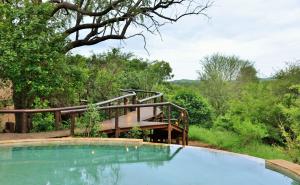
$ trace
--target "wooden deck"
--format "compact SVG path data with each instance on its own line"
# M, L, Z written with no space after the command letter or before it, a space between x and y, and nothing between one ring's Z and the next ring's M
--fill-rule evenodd
M141 113L140 116L141 121L139 122L138 123L137 116L137 111L133 111L121 116L118 118L119 124L120 132L126 132L136 126L140 127L142 129L162 129L167 130L168 128L168 123L165 122L147 121L153 118L153 108L151 107L144 107L139 109ZM53 138L66 137L71 136L70 131L69 129L65 130L53 131L48 132L30 133L1 133L0 136L0 140L10 140L15 139L13 140L22 139L40 139ZM113 119L103 121L101 131L107 133L114 133L115 131L115 118L111 118ZM172 128L176 131L182 132L181 128L173 124L172 123ZM162 113L160 109L158 108L157 107L156 114L158 115ZM76 132L82 132L78 129L76 129Z
M132 127L137 126L142 127L140 128L152 126L158 125L156 126L162 125L166 125L167 123L160 122L156 122L146 121L148 120L152 118L153 118L153 108L151 107L144 107L139 109L141 113L140 116L140 122L138 122L137 117L137 111L130 112L125 115L121 116L118 118L119 126L120 129L123 130L131 129ZM115 118L112 119L103 121L102 124L102 131L107 132L111 131L115 129ZM161 114L161 112L157 107L157 115Z
M105 112L108 117L113 118L102 122L101 131L105 133L110 137L122 137L122 132L127 132L136 126L144 130L150 130L150 134L148 138L152 141L157 142L163 142L172 143L175 139L178 144L181 137L183 145L188 143L188 112L184 108L169 102L164 102L163 95L162 93L142 90L122 90L127 93L127 94L108 100L102 102L94 103L98 110ZM77 133L84 132L84 129L77 128L76 120L85 112L89 110L87 105L81 105L79 106L65 107L41 109L28 109L6 110L0 110L0 114L17 114L21 115L22 119L18 124L14 125L14 123L5 125L5 132L17 132L19 133L0 133L0 140L23 139L39 139L54 138L72 136ZM32 116L38 113L50 113L54 115L55 121L54 126L57 131L34 133L30 133L32 126ZM66 130L60 130L62 127L62 122L67 120L71 121L70 128ZM138 97L136 93L144 93L145 96ZM153 96L148 97L149 93Z

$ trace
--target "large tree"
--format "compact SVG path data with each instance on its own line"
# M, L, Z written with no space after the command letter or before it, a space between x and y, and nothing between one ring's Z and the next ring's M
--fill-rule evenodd
M39 0L0 0L0 78L4 80L8 80L12 82L14 104L16 109L31 108L34 101L35 97L44 97L56 91L59 91L62 83L60 79L62 77L61 72L65 66L64 54L74 48L82 46L96 44L107 40L114 39L121 40L140 35L145 39L142 31L143 29L152 33L159 32L159 28L168 22L175 22L184 17L190 15L204 15L207 8L211 5L208 1L204 3L195 0L64 0L51 0L47 1ZM21 119L20 115L16 115L16 130L20 131Z
M246 60L243 60L238 57L234 56L226 56L219 54L213 54L215 55L205 57L201 62L202 66L202 70L199 73L201 93L206 97L207 97L211 104L214 108L218 116L225 113L227 109L227 105L229 97L237 91L237 85L234 89L232 86L235 82L239 82L243 83L252 81L257 79L256 75L256 71L252 63Z
M77 47L88 45L93 45L110 39L117 40L121 40L130 38L134 36L141 36L145 39L142 31L145 30L152 33L159 32L159 28L167 23L171 23L176 22L182 18L189 15L202 15L206 16L206 10L212 3L208 0L49 0L45 1L41 0L27 0L23 1L17 0L1 0L0 3L6 4L4 3L13 4L17 8L24 8L24 4L29 3L36 5L51 4L53 5L53 10L50 16L69 21L64 30L60 30L65 34L65 37L70 38L71 42L65 47L65 52ZM134 30L128 31L131 26Z

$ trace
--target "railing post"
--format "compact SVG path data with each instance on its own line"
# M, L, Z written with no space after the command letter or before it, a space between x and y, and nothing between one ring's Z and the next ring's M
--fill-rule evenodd
M156 121L157 110L156 106L153 106L153 113L154 121ZM154 99L154 103L157 103L157 99L155 97Z
M55 115L55 129L58 130L59 130L59 129L61 125L61 112L59 111L55 111L54 115L55 113L54 117Z
M110 108L108 110L108 116L110 120L111 118L111 112L112 112ZM111 103L108 103L108 106L111 106Z
M163 113L164 106L163 105L160 107L161 111L161 119L163 123L164 121L164 111ZM164 101L164 99L163 94L160 98L160 102L163 103Z
M126 98L124 98L124 105L127 105L128 103L128 99ZM128 114L127 113L127 108L125 106L124 111L124 115Z
M171 144L172 139L172 135L171 137L172 133L171 118L171 105L168 105L168 144Z
M70 135L73 136L74 136L75 130L76 118L74 113L71 113L71 122Z
M182 119L183 121L183 125L184 123L183 128L182 141L182 145L185 146L186 144L186 113L182 112L181 111L181 115L183 115Z
M132 98L132 104L137 104L137 98L135 94ZM131 111L135 111L135 108L131 108Z
M115 136L117 139L120 135L119 120L119 112L118 108L116 108L115 113Z
M140 116L141 112L140 111L140 107L137 107L137 121L140 122Z

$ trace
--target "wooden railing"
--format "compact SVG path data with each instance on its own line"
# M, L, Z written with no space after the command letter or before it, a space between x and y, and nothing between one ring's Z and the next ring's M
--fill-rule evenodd
M179 106L169 102L163 102L164 100L163 94L159 92L139 90L129 89L131 90L120 90L123 92L127 93L127 94L105 101L99 102L94 104L99 111L101 110L106 112L109 118L115 118L115 136L119 138L120 132L119 121L119 117L123 114L127 114L128 111L137 111L137 121L140 122L141 120L141 108L146 107L153 107L153 115L154 121L158 121L163 122L167 121L168 125L168 140L170 140L171 134L171 124L174 124L183 129L185 135L188 131L188 112L183 108ZM0 114L19 114L23 117L20 131L23 133L29 132L31 128L27 126L31 120L27 119L30 118L32 114L43 113L53 113L55 118L55 127L58 131L61 127L62 115L69 115L71 122L70 129L71 135L75 135L74 134L76 123L76 118L88 110L88 105L78 105L80 106L62 107L58 108L36 109L27 109L5 110L0 110ZM178 118L172 119L172 109L173 108L180 113ZM137 93L143 93L151 96L142 96L145 98L138 100L137 97ZM160 109L162 112L159 119L157 113Z
M56 130L59 130L61 125L62 119L62 112L65 111L70 110L85 109L89 106L87 105L77 105L79 106L74 106L55 108L35 109L25 109L5 110L0 110L0 114L21 114L22 118L21 128L17 131L24 133L29 132L31 128L29 127L31 120L31 116L32 114L43 113L52 113L54 114L55 122L55 126ZM109 106L113 104L115 102L120 103L122 100L124 104L128 104L130 103L128 99L131 98L131 104L135 104L137 100L136 93L133 91L128 91L128 94L104 101L95 103L93 104L97 107L104 106ZM111 117L112 112L108 112L109 117ZM126 111L123 112L126 114ZM71 119L72 121L72 116Z
M135 108L138 110L143 107L167 107L167 118L166 120L168 124L168 139L170 142L171 138L171 128L172 124L174 124L183 129L184 134L187 134L189 125L188 116L188 112L183 108L179 106L169 102L164 102L160 103L155 103L141 104L121 105L120 105L101 107L96 108L99 110L115 110L115 117L114 115L115 121L115 126L114 124L115 132L115 137L119 137L120 135L119 119L119 111L120 109L129 108ZM62 114L67 114L71 115L71 135L73 135L75 130L76 120L75 118L77 114L78 115L87 111L87 108L82 109L70 110L62 111ZM172 119L172 107L177 109L180 113L179 118L175 119ZM137 114L137 119L139 123L140 116L141 115ZM165 119L162 119L161 122L165 122Z

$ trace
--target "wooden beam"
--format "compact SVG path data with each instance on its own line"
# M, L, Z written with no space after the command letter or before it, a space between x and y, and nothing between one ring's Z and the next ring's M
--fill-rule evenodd
M170 143L171 145L172 137L172 133L171 118L171 107L169 104L168 109L168 141L167 139L169 145Z
M75 114L71 114L70 117L71 115L71 122L70 135L73 136L74 136L75 129L76 119L76 118Z
M141 116L140 113L141 115L140 107L137 107L137 121L140 122L141 120L140 121Z
M120 135L119 120L119 109L116 109L115 112L115 136L117 139Z

